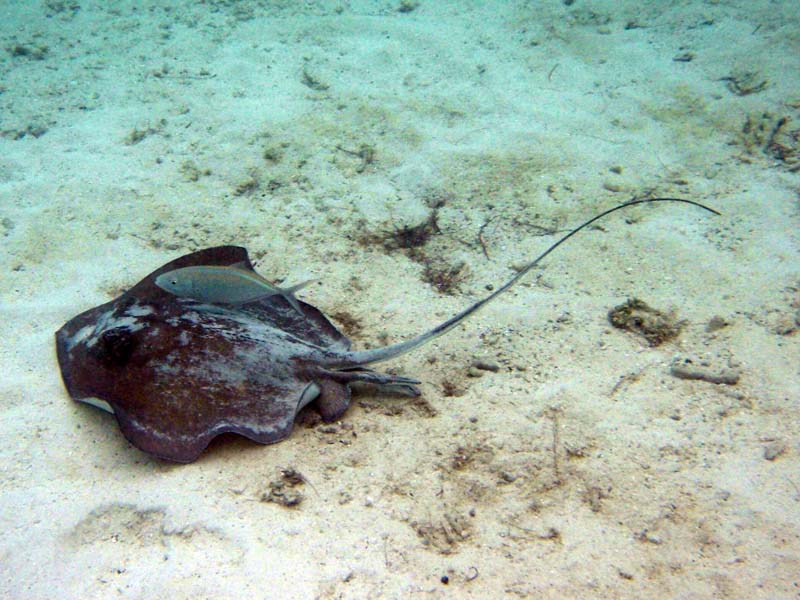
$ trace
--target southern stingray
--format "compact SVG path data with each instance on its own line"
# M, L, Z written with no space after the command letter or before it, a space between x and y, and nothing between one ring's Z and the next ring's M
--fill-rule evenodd
M244 247L226 246L205 249L178 258L156 270L116 299L72 318L56 334L58 360L65 385L73 399L113 412L125 437L135 446L159 458L179 462L193 462L215 436L231 431L263 444L278 442L290 434L298 411L313 401L326 423L339 419L348 408L351 396L349 384L357 382L400 388L417 395L416 379L377 372L367 366L398 356L440 336L509 289L567 239L612 212L640 203L670 201L688 203L718 214L714 210L687 199L658 198L631 201L601 213L562 237L495 291L429 331L401 343L368 350L352 350L350 342L316 307L296 300L285 289L247 303L209 302L172 294L155 283L159 276L191 266L235 266L255 273Z

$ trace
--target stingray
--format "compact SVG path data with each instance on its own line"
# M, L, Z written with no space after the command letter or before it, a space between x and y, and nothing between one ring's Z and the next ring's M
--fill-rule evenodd
M425 333L394 345L364 350L353 350L350 341L316 307L298 300L295 307L281 293L247 304L211 303L174 295L155 284L158 276L180 268L199 266L233 266L254 271L245 248L234 246L213 247L182 256L156 270L113 301L88 310L68 321L56 334L57 354L63 380L71 397L113 413L125 438L138 448L161 459L184 463L194 461L217 435L232 432L263 444L275 443L289 436L299 410L313 402L326 423L337 420L346 412L351 400L350 385L356 382L392 387L408 394L419 394L417 379L374 371L368 366L397 357L445 333L517 283L558 246L599 219L617 210L646 202L683 202L720 214L694 201L673 198L633 200L601 213L562 237L495 291Z

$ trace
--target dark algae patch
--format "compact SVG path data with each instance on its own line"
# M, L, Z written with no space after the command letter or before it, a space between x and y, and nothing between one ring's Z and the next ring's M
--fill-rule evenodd
M299 506L302 502L305 496L297 488L306 483L305 477L299 472L292 468L282 469L279 478L277 478L270 483L267 490L263 492L260 498L260 502L274 503L286 507L293 508Z
M658 346L677 337L684 323L677 320L673 313L665 313L651 307L640 299L632 298L610 310L608 316L610 323L616 328L633 332L645 338L651 347Z

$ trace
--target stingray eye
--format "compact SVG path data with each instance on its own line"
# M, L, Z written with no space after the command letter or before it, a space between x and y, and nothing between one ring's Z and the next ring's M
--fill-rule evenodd
M103 332L99 337L96 344L90 349L90 353L97 359L108 367L122 367L126 365L137 346L138 342L129 327L117 327Z
M172 279L171 278L170 283L173 287L177 287L178 283L177 279Z

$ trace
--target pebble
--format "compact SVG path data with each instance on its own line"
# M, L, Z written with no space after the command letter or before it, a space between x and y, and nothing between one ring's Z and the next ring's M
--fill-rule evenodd
M773 461L785 452L786 446L781 442L778 441L767 444L764 448L764 457L766 460Z
M484 360L480 359L475 359L472 363L472 368L483 371L498 372L500 368L499 364L493 361Z

